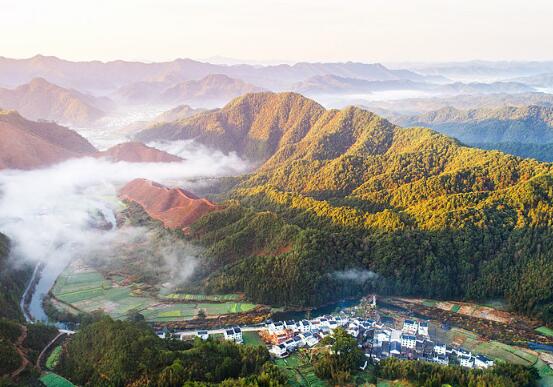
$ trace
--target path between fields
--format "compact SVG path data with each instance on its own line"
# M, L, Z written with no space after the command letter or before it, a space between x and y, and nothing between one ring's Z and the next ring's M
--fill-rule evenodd
M19 368L12 373L11 376L13 378L17 377L30 363L26 357L25 352L22 346L23 343L27 337L27 327L24 325L20 325L21 330L21 334L18 338L15 344L15 348L21 359L21 363Z

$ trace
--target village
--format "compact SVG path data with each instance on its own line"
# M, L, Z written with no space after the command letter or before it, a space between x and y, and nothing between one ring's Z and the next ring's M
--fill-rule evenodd
M302 349L313 349L326 337L332 335L336 329L341 328L357 340L358 346L365 354L366 362L360 365L361 370L370 362L378 362L389 357L393 357L403 360L418 360L431 362L443 365L456 364L463 367L484 369L494 365L494 361L482 354L474 353L459 346L443 344L430 334L428 321L413 319L406 319L401 322L379 314L376 307L376 299L373 295L360 314L357 307L343 310L338 313L310 319L277 321L269 320L262 324L250 326L237 326L216 330L200 330L193 332L177 332L176 336L183 340L190 339L194 336L206 341L211 335L240 344L244 343L244 335L253 332L257 333L274 358L283 359ZM166 337L165 333L160 333L160 337Z

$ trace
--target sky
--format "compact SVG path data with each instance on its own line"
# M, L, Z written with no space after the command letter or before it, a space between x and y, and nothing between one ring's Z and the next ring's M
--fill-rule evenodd
M553 1L547 0L255 0L0 0L0 56L19 58L31 57L37 54L52 55L72 60L119 60L164 61L181 57L204 59L217 56L256 61L329 61L408 62L457 61L477 59L496 60L553 60L553 22Z

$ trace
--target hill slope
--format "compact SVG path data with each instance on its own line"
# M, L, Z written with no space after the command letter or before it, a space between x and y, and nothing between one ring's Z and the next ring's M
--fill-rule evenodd
M226 197L233 199L225 209L200 218L192 227L191 235L207 247L212 270L203 280L202 285L212 292L244 291L253 301L289 305L314 305L370 291L431 297L482 299L492 297L506 298L516 310L553 320L553 175L552 165L468 147L455 140L425 128L401 128L363 109L326 110L298 94L263 94L242 96L217 112L200 114L193 120L175 123L157 133L172 136L194 136L209 144L251 156L244 144L258 133L273 133L275 140L257 159L265 161L255 174L244 177ZM291 117L304 125L289 125Z
M163 163L184 161L179 157L157 149L150 147L138 142L128 142L126 143L118 144L104 151L96 153L95 157L105 157L113 161L140 162L144 162L155 163L159 162Z
M195 115L189 118L173 122L156 125L139 133L136 138L144 141L161 140L173 140L194 139L206 145L228 152L234 151L253 160L264 160L272 155L278 148L287 143L296 141L304 136L310 128L324 111L322 106L313 101L294 93L257 93L239 97L227 104L224 108Z
M71 158L89 155L97 150L85 139L74 131L53 123L37 122L30 121L20 116L16 111L0 111L0 168L29 169L46 166Z
M172 189L151 181L144 179L135 179L127 184L120 190L119 195L121 199L137 203L153 218L160 221L167 227L173 229L181 229L187 233L188 227L203 215L221 209L206 199L199 198L189 192L179 188Z
M496 109L483 109L461 110L450 108L445 108L416 116L411 116L398 120L399 124L407 126L413 125L420 126L427 126L451 136L455 137L466 143L490 143L509 142L532 143L540 144L549 142L553 142L553 108L541 106L526 106L522 107L507 107Z
M0 106L3 108L17 110L26 117L35 120L39 119L59 122L64 124L79 125L77 126L88 124L97 120L105 115L104 111L100 110L102 106L107 107L108 101L84 94L77 91L63 88L48 82L42 78L35 78L29 83L20 86L14 89L0 89Z

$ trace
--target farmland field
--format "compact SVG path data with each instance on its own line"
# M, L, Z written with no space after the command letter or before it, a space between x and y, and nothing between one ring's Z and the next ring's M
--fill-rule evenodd
M546 336L553 337L553 329L543 326L538 328L537 327L536 331Z
M249 345L259 345L263 346L265 345L261 338L257 332L243 332L243 336L244 344Z
M172 293L164 295L160 295L160 299L164 299L178 301L187 301L210 302L225 302L238 301L242 299L242 296L238 294L216 294L212 295L196 294L185 294Z
M40 377L40 381L47 387L74 387L74 384L73 384L69 381L61 376L54 373L48 373Z
M59 346L55 347L51 354L48 357L46 363L46 367L51 370L53 370L57 365L59 361L62 350L62 348L60 344Z
M130 311L137 311L144 315L146 321L157 322L184 321L193 319L200 310L204 311L208 318L228 314L249 312L255 308L255 304L240 301L243 297L237 294L207 295L189 295L169 294L161 298L140 289L141 283L126 283L124 276L115 276L110 279L105 278L101 273L77 262L69 266L58 278L51 291L55 298L63 303L60 307L70 310L67 305L79 311L89 313L100 309L114 318L125 318ZM183 302L174 302L182 299L177 297L182 297ZM203 300L203 302L197 302L193 300Z

